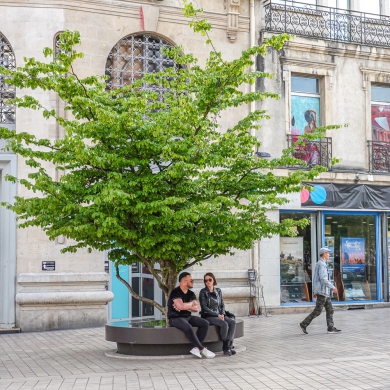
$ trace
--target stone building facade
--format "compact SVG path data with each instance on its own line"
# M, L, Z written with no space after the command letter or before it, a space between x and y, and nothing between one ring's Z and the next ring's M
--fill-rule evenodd
M289 204L280 210L269 212L272 219L307 217L311 221L307 228L299 231L297 239L274 237L256 244L251 251L237 253L233 258L223 257L207 261L191 270L200 289L204 272L214 271L230 309L238 315L248 315L252 298L261 283L264 298L253 305L264 306L264 300L275 311L291 306L303 308L312 305L310 269L314 267L318 248L326 244L333 249L333 271L330 275L340 286L340 294L333 299L340 304L378 304L388 300L387 214L390 210L386 197L390 167L390 130L387 109L390 105L390 23L390 0L370 0L370 9L364 0L307 0L302 2L278 0L195 0L193 4L204 9L204 16L213 26L211 36L216 47L229 59L237 57L242 51L276 33L287 32L297 36L281 52L271 51L267 57L257 59L257 69L276 75L272 80L259 81L255 88L280 93L280 100L258 103L257 107L267 109L272 117L257 134L262 143L261 151L277 158L285 147L292 146L294 155L309 165L322 164L330 169L310 185L314 190L292 196ZM51 243L40 229L17 229L14 216L2 207L0 213L0 328L20 328L25 331L101 325L108 319L159 317L158 312L131 300L116 282L104 253L61 254L60 250L68 243L62 236ZM204 63L209 49L204 38L193 33L181 11L181 0L98 1L11 0L0 3L0 60L18 67L26 56L43 59L42 48L55 46L57 34L65 30L77 30L81 32L83 59L75 63L79 77L107 72L107 61L115 45L130 37L150 37L156 42L182 46ZM20 109L14 113L3 105L0 109L1 125L53 138L61 137L61 129L53 122L44 120L39 113ZM24 161L13 154L0 153L1 180L0 193L2 201L10 201L17 193L25 196L26 190L4 181L4 175L11 173L23 178L29 173ZM144 294L162 300L156 284L140 265L120 270ZM294 146L297 136L319 126L331 124L350 124L347 128L327 132L325 140ZM36 91L35 95L47 106L61 110L61 104L54 95ZM237 117L255 109L253 105L239 112L226 112L220 125L226 129ZM255 269L258 277L251 287L248 281L248 269ZM0 85L0 101L13 92ZM284 175L298 166L279 168L278 173ZM330 165L331 156L341 159L335 166ZM358 251L347 249L351 238Z
M339 0L275 1L264 2L257 26L260 42L275 33L287 32L296 36L279 53L273 52L266 58L257 60L258 69L275 74L274 79L259 83L258 87L272 90L280 93L280 102L266 101L259 106L268 110L272 118L259 136L263 150L277 157L286 146L293 146L293 155L308 165L323 165L330 168L312 183L308 183L313 191L304 190L292 198L290 204L272 213L276 220L307 217L311 223L304 229L299 229L297 238L277 237L260 242L259 270L268 304L279 309L301 309L314 304L311 289L311 271L315 266L319 247L327 245L331 251L329 278L334 281L339 291L333 298L336 304L348 306L355 305L365 307L389 301L388 247L389 171L390 130L388 121L389 95L390 45L389 2L385 0L371 1ZM340 129L327 131L325 139L294 146L299 134L310 133L316 126L332 124L349 125ZM339 161L331 167L330 159L335 156ZM287 174L288 169L280 169L280 174Z
M40 229L17 229L14 216L2 207L0 213L1 226L0 263L0 328L20 328L24 331L54 329L100 325L107 321L107 314L115 317L117 308L105 305L112 300L117 286L111 285L110 266L105 266L106 257L104 253L80 251L76 254L61 254L60 251L68 242L62 237L51 243ZM30 2L12 0L0 2L0 12L2 21L0 29L0 61L9 66L21 66L24 57L44 58L42 53L43 47L54 47L58 33L67 30L77 30L81 33L82 45L79 50L85 54L83 59L76 62L76 73L81 77L94 74L101 75L107 71L107 61L114 47L125 38L153 39L156 44L182 45L186 51L191 52L204 63L209 49L203 37L194 34L181 10L182 4L181 0L149 1L114 1L100 0L92 2L81 0L61 1L41 0ZM216 1L197 0L194 5L205 8L204 16L213 24L212 38L216 46L230 59L237 57L243 48L249 47L249 1L236 0ZM0 123L21 132L26 131L54 139L60 137L62 130L52 121L47 121L37 112L20 109L13 112L11 107L1 106ZM1 201L11 201L16 194L27 195L26 190L20 186L14 186L3 180L7 173L14 173L20 178L26 177L29 171L22 158L8 153L0 153L1 177ZM235 280L238 271L250 268L249 254L239 254L233 263L230 259L225 269L232 269L226 280ZM133 269L125 270L134 283L139 283L147 295L154 286L149 275L137 271ZM44 106L61 110L61 104L54 95L35 90L33 95L40 99ZM124 301L128 311L125 315L134 317L154 315L148 308L139 307L139 313L130 300ZM0 91L0 99L4 100L15 92L2 85ZM229 112L223 119L222 125L227 127L236 116ZM151 293L161 296L157 291ZM16 95L23 93L16 90Z

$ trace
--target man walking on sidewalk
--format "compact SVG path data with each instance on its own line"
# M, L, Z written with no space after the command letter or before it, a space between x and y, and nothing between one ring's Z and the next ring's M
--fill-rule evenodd
M312 320L320 315L324 307L326 311L326 317L328 333L338 333L341 331L334 327L333 316L333 312L334 312L330 296L330 292L331 288L337 294L337 288L329 281L328 276L327 260L329 259L330 253L329 248L324 247L319 250L320 258L315 267L313 282L313 291L317 299L315 308L302 322L298 324L300 330L307 335L308 333L306 329L312 321Z

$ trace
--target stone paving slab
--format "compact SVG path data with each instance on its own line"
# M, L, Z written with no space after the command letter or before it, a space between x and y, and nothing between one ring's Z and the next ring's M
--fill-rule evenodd
M245 336L237 341L236 346L247 350L231 357L218 355L214 360L200 359L113 359L104 354L115 349L115 344L104 340L104 328L99 328L32 333L6 334L0 335L0 390L102 390L123 389L140 390L243 389L295 389L309 390L334 389L373 389L390 390L390 309L336 311L335 316L335 325L343 331L339 334L326 334L325 312L308 327L309 335L305 336L299 331L297 324L306 315L302 314L279 315L245 318Z

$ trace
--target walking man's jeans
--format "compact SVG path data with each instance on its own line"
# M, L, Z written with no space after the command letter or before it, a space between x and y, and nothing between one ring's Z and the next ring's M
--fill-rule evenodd
M226 317L223 320L217 317L207 317L206 319L210 324L211 325L215 325L220 328L220 335L222 340L224 341L228 340L229 341L233 341L235 332L236 325L235 320L230 318Z
M169 319L169 323L171 327L177 328L184 332L189 340L200 350L204 348L202 344L206 337L209 325L207 321L199 317L195 316L191 316L187 317L177 317ZM196 335L193 327L198 327Z
M330 297L322 296L324 295L318 295L317 293L317 298L316 305L312 313L309 314L301 323L302 327L307 327L312 321L313 319L317 317L321 314L324 307L325 307L326 313L326 317L327 325L328 329L333 329L334 325L333 318L333 312L334 312Z

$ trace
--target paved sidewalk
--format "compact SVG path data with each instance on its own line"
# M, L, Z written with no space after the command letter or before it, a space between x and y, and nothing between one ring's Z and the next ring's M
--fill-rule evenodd
M104 328L0 335L0 390L58 390L71 390L154 389L158 390L197 389L349 389L390 389L390 309L335 311L335 325L342 330L341 334L326 334L325 312L308 327L309 335L305 336L298 330L297 323L304 318L304 314L281 315L245 318L245 337L237 341L236 345L245 346L247 350L233 357L219 356L213 360L191 359L124 360L107 357L103 353L115 349L115 344L104 340Z

